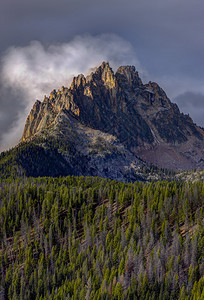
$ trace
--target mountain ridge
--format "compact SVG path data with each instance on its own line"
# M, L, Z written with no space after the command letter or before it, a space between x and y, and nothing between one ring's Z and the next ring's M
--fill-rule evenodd
M170 101L163 89L159 87L158 83L151 82L143 84L134 66L122 66L114 73L108 62L103 62L96 70L86 77L82 73L74 78L69 88L62 87L61 91L52 91L49 97L45 97L43 102L36 101L27 119L21 142L31 139L35 135L42 134L43 130L47 129L54 126L57 116L63 112L70 115L82 124L93 129L108 133L116 137L130 152L146 161L157 165L161 167L172 169L182 169L186 170L196 168L204 168L204 163L203 159L204 155L203 148L204 142L204 130L194 124L191 118L187 115L180 113L178 106Z

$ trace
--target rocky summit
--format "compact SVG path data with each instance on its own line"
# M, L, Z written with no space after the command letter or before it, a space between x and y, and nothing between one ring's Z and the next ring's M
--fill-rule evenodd
M114 73L108 62L103 62L96 70L86 77L81 74L73 79L71 86L68 88L63 87L58 91L53 90L48 98L45 95L43 102L36 101L27 119L23 133L22 142L30 140L34 137L46 135L58 136L60 134L70 140L72 135L69 129L72 123L78 130L82 129L85 135L84 140L88 148L93 148L94 141L99 139L104 138L104 142L103 146L106 150L107 139L113 145L113 140L120 144L128 152L130 156L139 157L143 160L165 168L174 169L181 169L204 168L204 130L194 124L191 118L187 115L180 113L178 106L170 101L165 93L157 83L151 82L147 84L143 84L134 66L122 66ZM76 147L81 148L83 144L80 138L75 140ZM90 133L95 136L90 142ZM76 134L78 137L82 135Z
M144 168L149 168L150 164L162 168L173 170L188 170L196 168L204 169L204 130L196 125L189 116L179 112L178 106L170 101L164 91L154 82L143 84L134 66L122 66L114 73L108 62L103 62L96 70L86 77L81 74L74 78L69 88L64 86L59 91L54 90L50 93L49 97L45 96L43 101L36 101L26 121L22 138L19 144L9 152L0 154L0 172L2 176L12 175L13 174L31 176L48 176L73 175L96 176L124 181L144 180Z

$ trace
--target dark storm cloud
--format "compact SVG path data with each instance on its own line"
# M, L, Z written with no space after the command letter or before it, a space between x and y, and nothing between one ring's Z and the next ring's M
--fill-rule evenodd
M175 101L179 106L182 112L186 113L187 115L190 111L191 116L194 121L195 119L197 123L204 128L204 95L202 94L190 92L185 92L185 93L178 96L174 99Z
M203 67L198 63L203 56L204 42L203 36L204 20L204 3L200 0L154 0L156 1L146 0L139 1L131 0L110 0L98 1L84 0L32 1L23 0L13 1L4 0L1 4L1 15L3 34L1 42L5 50L8 45L24 45L35 39L46 43L63 42L73 38L77 34L85 34L83 33L98 34L112 32L117 34L130 41L135 48L142 61L151 71L160 72L166 72L167 66L172 73L175 68L177 72L192 72L195 76L199 76L199 73L204 74Z
M8 58L7 50L10 46L26 48L32 40L37 40L46 47L62 43L68 43L77 35L83 35L87 33L96 36L105 33L114 33L131 43L143 67L148 70L150 80L159 82L163 88L167 90L168 97L176 99L178 95L184 94L188 91L192 92L191 102L196 101L196 93L204 94L203 84L204 78L203 58L204 48L203 30L204 26L204 2L200 0L128 0L105 0L101 1L87 0L29 0L1 0L0 19L0 51L2 58ZM20 95L22 91L14 91L7 93L1 89L0 132L5 132L15 126L22 108L26 106L24 101L25 95ZM202 117L195 113L193 109L189 106L196 122L201 125ZM204 106L202 99L200 106ZM14 101L15 105L11 105Z

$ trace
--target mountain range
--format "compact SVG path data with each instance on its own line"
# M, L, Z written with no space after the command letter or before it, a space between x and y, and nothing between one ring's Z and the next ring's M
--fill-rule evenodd
M45 96L43 101L36 101L26 121L22 137L20 143L9 151L2 153L0 159L0 171L2 176L12 175L43 176L77 175L105 177L123 181L130 180L142 179L142 170L152 164L158 167L173 170L190 170L196 168L204 169L204 129L196 125L189 116L180 112L178 106L170 101L163 89L155 82L144 84L134 66L120 66L115 73L108 62L104 62L86 77L81 74L74 78L69 88L64 86L59 91L54 90L50 93L49 97Z

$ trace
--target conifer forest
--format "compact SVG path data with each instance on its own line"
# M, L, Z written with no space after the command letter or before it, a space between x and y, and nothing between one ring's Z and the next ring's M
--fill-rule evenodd
M79 177L69 176L56 178L49 177L6 179L0 179L0 299L148 299L177 299L181 300L192 299L204 299L204 236L203 217L204 183L200 181L193 182L169 181L124 183L96 177Z

